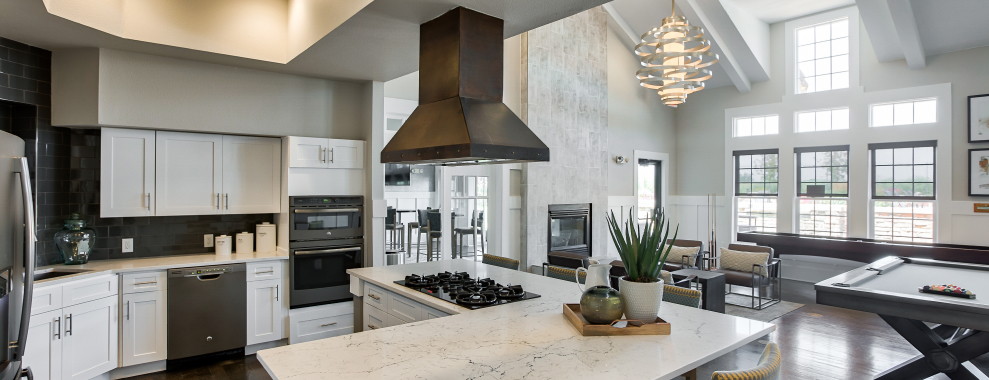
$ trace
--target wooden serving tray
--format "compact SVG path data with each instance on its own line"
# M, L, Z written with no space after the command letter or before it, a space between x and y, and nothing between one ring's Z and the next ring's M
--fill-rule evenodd
M563 309L563 313L567 320L584 336L611 336L634 335L670 335L671 331L671 324L658 317L654 323L646 324L639 326L629 326L622 328L613 327L609 325L599 325L591 324L582 316L579 304L564 304Z

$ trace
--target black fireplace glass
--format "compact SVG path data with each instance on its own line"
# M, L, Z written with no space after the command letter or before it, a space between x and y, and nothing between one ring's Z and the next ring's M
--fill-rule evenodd
M586 245L586 232L585 230L587 222L583 215L578 217L569 217L555 218L551 219L551 249L556 249Z

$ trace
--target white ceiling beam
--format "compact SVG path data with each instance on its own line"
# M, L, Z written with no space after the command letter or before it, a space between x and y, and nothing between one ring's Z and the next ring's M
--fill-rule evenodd
M744 93L751 91L751 82L737 58L733 47L722 34L718 26L724 25L728 28L734 28L734 25L718 1L712 3L721 9L707 9L697 0L685 0L678 3L681 11L687 18L704 25L708 36L721 50L721 54L719 63L733 84L739 92ZM726 14L718 21L713 19L715 12ZM746 48L744 43L742 49Z
M926 67L926 55L921 42L917 21L910 0L887 0L888 7L896 33L899 39L904 58L911 69L920 69Z
M602 6L610 18L626 37L632 48L640 42L640 38L627 22L613 6L611 3L607 3Z

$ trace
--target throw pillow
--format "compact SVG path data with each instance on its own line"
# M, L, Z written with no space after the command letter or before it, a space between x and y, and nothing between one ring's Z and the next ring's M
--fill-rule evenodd
M770 257L770 253L738 251L720 248L720 265L722 269L751 273L753 273L753 264L767 265ZM758 273L764 276L768 276L768 270L764 266Z
M697 255L701 247L689 247L671 246L670 252L667 258L667 262L673 264L681 264L685 261L683 256L692 256L686 259L686 263L691 266L694 266L696 260L693 256Z

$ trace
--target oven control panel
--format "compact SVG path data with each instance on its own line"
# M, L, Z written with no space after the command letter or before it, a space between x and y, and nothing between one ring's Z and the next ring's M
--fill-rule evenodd
M297 197L290 197L290 206L296 206L359 206L363 204L363 197L318 196L301 196Z

